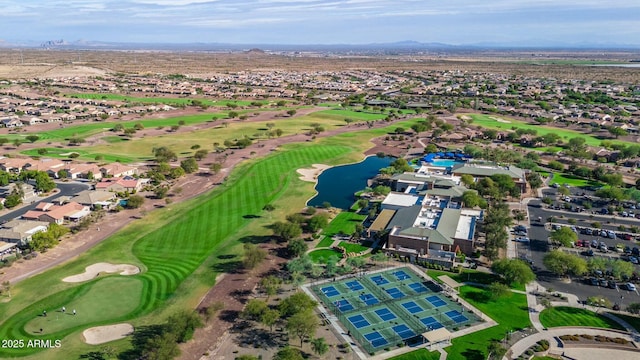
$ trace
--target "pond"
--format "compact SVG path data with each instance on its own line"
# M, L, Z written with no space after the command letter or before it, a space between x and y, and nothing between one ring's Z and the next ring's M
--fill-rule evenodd
M376 156L369 156L363 162L335 167L325 170L318 178L318 182L316 186L317 195L307 202L309 206L322 206L323 203L328 202L334 207L345 209L349 209L355 200L354 193L367 187L367 180L378 174L380 168L388 167L396 158L388 157L381 158Z

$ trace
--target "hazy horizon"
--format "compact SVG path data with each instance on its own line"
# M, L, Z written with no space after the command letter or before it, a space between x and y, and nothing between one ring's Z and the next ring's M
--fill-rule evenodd
M399 42L408 40L426 43L440 43L456 45L486 44L526 46L600 45L607 48L622 45L640 46L640 29L637 25L640 12L640 2L629 0L606 2L591 0L493 0L482 2L475 0L454 0L447 2L427 0L152 0L36 0L12 1L0 0L0 41L15 42L40 42L63 39L69 42L86 41L129 43L212 43L301 45L314 44L362 44Z

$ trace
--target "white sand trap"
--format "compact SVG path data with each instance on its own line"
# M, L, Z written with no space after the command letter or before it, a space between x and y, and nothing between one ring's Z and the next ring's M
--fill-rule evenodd
M118 264L116 265L108 263L97 263L86 267L86 268L84 273L70 276L61 280L67 282L81 282L90 280L96 277L101 273L115 273L119 272L121 276L122 275L132 275L137 274L141 271L139 268L133 265L127 264Z
M464 115L460 116L460 119L464 121L472 120L473 119L469 116L467 115Z
M73 154L77 154L79 155L78 153L74 152L69 152L65 153L61 153L58 155L63 156L69 156Z
M85 343L92 345L96 345L105 343L124 338L127 336L133 334L134 328L131 324L125 323L120 324L110 325L104 326L94 327L87 329L83 331L83 335Z
M300 178L301 180L311 182L316 182L317 178L317 176L325 170L331 167L332 166L321 164L314 164L313 163L312 168L308 168L298 169L297 172L301 175Z

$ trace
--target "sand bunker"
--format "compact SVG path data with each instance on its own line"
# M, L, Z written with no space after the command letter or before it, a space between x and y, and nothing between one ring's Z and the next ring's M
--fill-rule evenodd
M316 182L317 178L317 176L325 170L331 167L331 166L326 165L322 164L314 164L313 163L312 168L308 168L298 169L297 172L301 175L300 178L301 180L311 182Z
M67 282L81 282L90 280L96 277L101 273L115 273L119 272L121 276L122 275L132 275L137 274L141 271L139 268L133 265L127 264L118 264L116 265L108 263L97 263L86 267L86 268L84 273L70 276L61 280Z
M96 345L105 343L124 338L127 336L132 334L134 330L133 326L127 323L118 324L105 326L94 327L87 329L83 331L83 335L85 343L92 345Z

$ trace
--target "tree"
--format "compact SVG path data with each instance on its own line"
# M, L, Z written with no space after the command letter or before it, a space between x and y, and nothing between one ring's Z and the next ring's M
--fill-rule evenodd
M48 192L56 188L56 185L54 181L49 177L47 173L42 171L38 171L36 174L35 179L35 190L41 192Z
M215 174L219 173L222 169L222 164L218 163L212 163L209 168L211 172Z
M525 285L533 281L536 277L528 264L521 260L517 259L503 259L494 262L491 267L492 271L504 278L507 284L511 284L516 283Z
M611 262L611 271L613 276L618 279L621 279L626 277L629 278L634 274L635 268L633 264L629 262L621 260L616 260Z
M305 310L307 311L300 312L293 315L288 319L286 328L289 333L294 336L300 339L300 346L302 347L304 340L314 335L318 325L318 321L314 313L310 310Z
M116 124L111 130L111 131L116 132L120 132L124 130L124 128L123 124Z
M0 146L2 146L6 145L9 141L9 139L5 138L0 138Z
M11 282L9 281L4 281L2 284L2 292L6 292L8 297L11 298Z
M273 326L280 318L280 313L278 310L272 309L266 309L262 314L260 320L264 325L269 326L271 332L273 332Z
M303 239L297 238L299 239L294 239L290 240L288 244L287 249L291 257L297 257L305 253L308 249L308 247L306 243Z
M640 314L640 303L632 303L628 305L627 310L628 311L633 314Z
M245 307L240 314L243 319L252 320L260 320L265 311L268 309L268 304L264 301L256 299L250 299L247 303Z
M261 279L259 284L260 286L267 296L267 302L270 296L276 295L281 286L282 282L279 278L273 275L269 275Z
M283 317L289 317L299 313L305 313L310 312L317 304L313 299L303 292L298 292L285 299L279 304L278 308L281 313Z
M168 332L176 335L176 342L183 343L191 339L196 328L201 327L202 323L201 319L196 312L193 311L183 310L171 316L167 319L166 327Z
M468 174L463 174L461 177L461 182L467 187L471 187L475 182L475 181L472 175Z
M274 235L281 237L283 240L288 241L294 238L299 237L302 233L302 229L299 224L288 222L277 222L272 225Z
M177 343L177 339L175 334L168 332L163 332L151 337L146 341L142 347L142 354L144 359L151 360L162 360L173 359L181 353Z
M22 195L20 195L15 189L5 198L4 207L8 208L12 208L22 203Z
M319 214L312 216L307 222L307 227L310 232L315 232L326 227L328 224L328 218L326 214Z
M130 209L136 209L140 207L144 204L145 198L139 195L131 195L127 200L126 207Z
M253 244L248 243L244 245L244 253L243 266L247 269L252 269L254 268L265 259L267 254L266 251Z
M532 189L534 189L534 190L539 188L543 185L543 181L539 174L535 172L531 172L526 175L527 181Z
M193 158L189 158L180 162L180 166L183 170L184 168L185 173L193 173L197 171L199 167L198 166L197 161Z
M139 122L139 123L134 124L133 129L137 131L143 130L144 129L144 125L143 124Z
M585 260L576 255L566 253L559 250L553 250L546 254L543 259L543 263L548 270L560 276L573 275L578 276L587 272L587 264Z
M628 134L626 130L616 126L611 126L607 128L608 132L612 135L617 139L620 137L618 136L624 136Z
M478 194L477 192L472 190L469 190L464 192L461 198L466 208L467 207L472 208L477 206L481 208L485 208L487 207L487 203L485 199Z
M488 288L492 298L495 300L496 299L509 296L512 294L510 288L506 285L499 282L495 282L490 284Z
M311 347L313 352L321 356L322 355L326 353L329 349L329 347L326 341L323 337L319 338L316 338L311 341Z
M199 149L201 150L197 150L194 154L194 158L199 161L203 159L207 156L208 152L206 149Z
M177 155L171 150L166 147L162 146L163 147L153 148L152 151L157 163L176 161L177 159Z
M489 360L498 359L502 359L507 352L507 349L501 345L500 341L492 340L487 349L489 353L488 358Z
M298 349L295 349L287 346L287 347L281 349L276 353L272 359L273 360L302 360L304 359L302 355Z
M295 109L291 109L287 111L287 114L291 117L295 115L297 113Z
M33 143L40 139L41 138L37 135L28 135L24 138L31 143Z
M551 232L550 237L555 244L559 244L566 247L571 247L575 242L578 238L577 234L572 230L568 227L564 226L558 229Z

